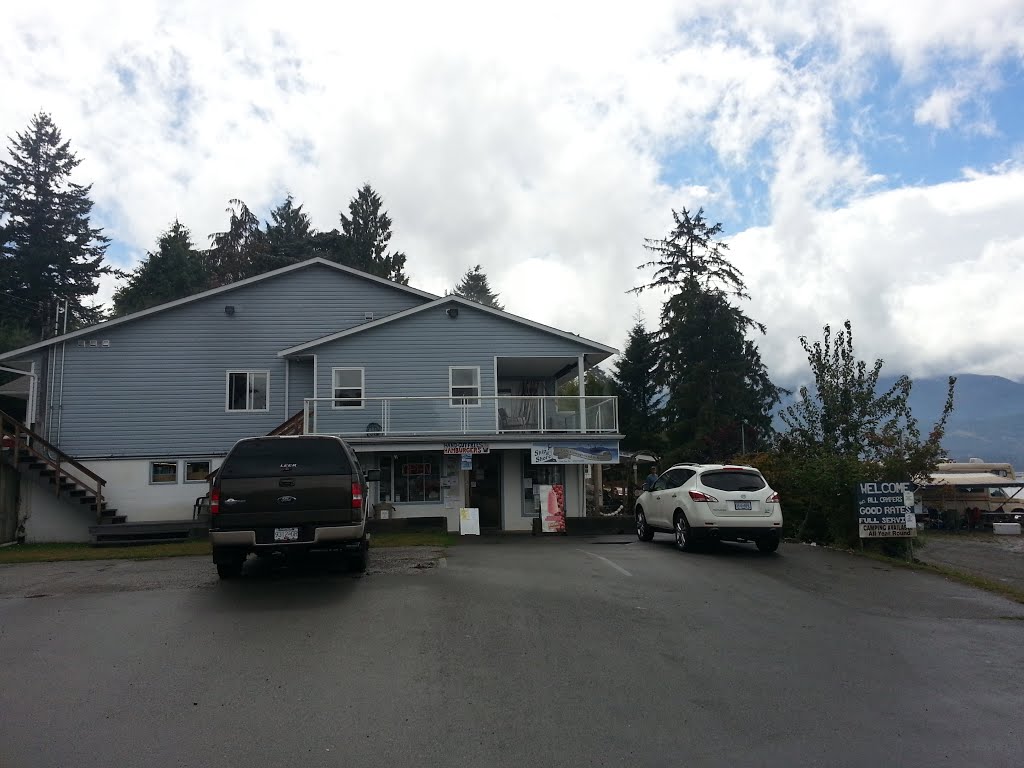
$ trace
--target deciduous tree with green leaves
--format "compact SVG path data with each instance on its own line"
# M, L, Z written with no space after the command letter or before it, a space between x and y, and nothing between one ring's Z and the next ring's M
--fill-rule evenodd
M949 377L947 396L941 416L924 438L908 404L913 384L909 376L900 376L892 386L880 392L879 381L884 362L877 358L871 366L856 356L851 322L847 320L837 334L826 324L822 340L811 343L805 336L800 338L813 378L813 386L801 386L797 401L779 413L787 429L779 435L774 456L766 457L762 469L771 468L770 481L783 497L789 518L799 521L793 532L799 536L852 546L858 541L855 484L867 481L910 481L933 470L940 459L946 424L954 406L955 377Z
M737 302L750 299L741 272L726 258L727 244L720 239L723 229L722 223L710 224L701 208L693 216L686 208L672 213L675 226L665 239L646 239L644 247L654 256L639 269L655 269L651 283L632 289L635 294L659 288L669 294L661 309L660 327L655 336L657 362L654 368L654 381L666 393L663 415L667 442L666 458L699 461L727 460L740 452L745 436L748 447L764 440L772 433L771 412L780 399L780 389L772 384L751 334L764 333L765 328L740 309Z
M85 299L97 294L100 276L117 272L103 262L108 240L90 221L93 203L90 197L91 187L72 180L73 173L81 162L48 114L40 112L32 118L27 129L10 139L10 160L0 160L0 276L3 280L1 291L22 301L26 310L20 321L31 336L51 332L57 303L67 301L68 329L98 321L102 313Z

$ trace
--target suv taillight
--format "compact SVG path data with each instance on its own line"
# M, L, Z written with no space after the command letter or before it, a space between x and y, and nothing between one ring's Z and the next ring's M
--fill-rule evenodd
M780 503L780 498L778 493L774 492L772 495L767 498L766 503Z
M360 482L353 481L351 485L352 493L352 509L361 509L363 502L362 488Z
M220 500L220 491L218 487L211 488L209 508L211 516L219 514Z
M698 502L716 502L719 500L712 496L699 491L691 490L690 489L689 494L692 500Z

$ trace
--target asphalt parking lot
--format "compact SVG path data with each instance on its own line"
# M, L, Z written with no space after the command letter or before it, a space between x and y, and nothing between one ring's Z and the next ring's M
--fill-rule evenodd
M786 544L780 556L760 556L751 547L727 545L712 553L680 554L660 536L652 545L625 538L480 540L443 550L374 550L370 574L360 578L320 567L291 572L254 561L239 582L220 583L204 557L138 562L108 561L0 566L0 767L55 766L536 766L540 765L1017 766L1024 751L1020 698L1024 677L1024 606L927 574L909 572L845 554Z

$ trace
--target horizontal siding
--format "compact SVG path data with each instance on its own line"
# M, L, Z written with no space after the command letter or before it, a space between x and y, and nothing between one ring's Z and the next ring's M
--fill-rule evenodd
M461 306L457 319L450 319L441 306L324 345L316 349L318 398L331 398L332 367L363 367L365 397L427 396L448 398L449 392L449 366L480 366L482 396L495 396L494 357L566 356L576 357L590 348L499 316ZM449 407L449 400L391 404L391 431L461 432L463 409ZM321 432L342 433L362 433L370 422L384 423L380 404L367 400L365 409L331 408L328 402L320 402L315 427ZM496 425L494 400L483 402L482 407L468 409L471 432L494 431Z
M276 356L279 350L365 322L365 311L380 317L420 305L426 299L320 265L312 266L105 330L86 338L110 341L110 347L79 347L76 340L67 344L60 421L59 446L69 454L81 457L151 457L222 453L241 437L265 434L285 419L285 360ZM225 413L225 371L249 369L270 371L270 411L263 413ZM234 306L234 316L226 316L224 306ZM301 374L293 392L301 396ZM55 390L60 388L59 379L53 379Z
M313 395L314 368L312 359L290 360L290 367L288 387L289 388L287 414L289 418L304 408L304 399Z

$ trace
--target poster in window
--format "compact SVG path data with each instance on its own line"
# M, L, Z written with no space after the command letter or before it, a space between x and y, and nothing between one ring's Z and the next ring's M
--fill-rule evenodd
M565 519L564 486L559 484L557 485L541 485L534 488L537 500L539 502L543 533L565 533Z

